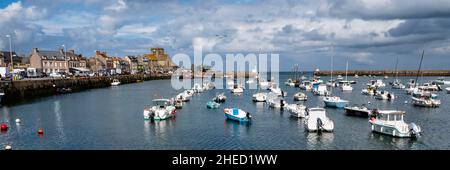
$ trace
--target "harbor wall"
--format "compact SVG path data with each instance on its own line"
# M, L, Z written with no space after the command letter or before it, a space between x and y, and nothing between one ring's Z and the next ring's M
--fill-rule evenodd
M5 94L2 99L2 104L13 104L22 102L27 100L34 99L41 97L49 96L58 94L57 89L60 88L71 88L72 92L76 92L85 90L89 89L109 87L113 79L118 79L122 84L135 83L141 81L145 81L159 79L169 79L172 77L169 75L148 75L140 74L138 75L120 75L116 76L94 77L81 77L62 79L64 78L55 78L26 80L12 81L5 81L1 82L1 87L4 91Z
M368 75L377 76L395 76L396 74L395 70L374 70L370 71L366 70L349 70L348 73L349 76L353 76L356 74L360 76ZM420 71L419 76L450 76L450 70L422 70L424 71ZM398 76L416 76L418 75L418 71L416 70L399 70L398 72ZM314 73L316 74L314 75L321 76L329 76L331 73L331 71L319 71ZM340 75L345 76L345 70L336 70L338 71L333 71L333 75Z

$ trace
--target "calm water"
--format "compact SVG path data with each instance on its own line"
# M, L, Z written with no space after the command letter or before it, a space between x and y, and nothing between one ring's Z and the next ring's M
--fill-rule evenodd
M407 122L414 122L422 127L423 135L420 139L402 139L371 133L368 120L364 118L344 116L344 110L334 109L327 109L327 114L335 123L335 133L324 133L320 135L306 132L302 120L289 117L289 112L270 109L265 103L252 103L251 96L258 90L245 90L244 95L234 96L227 90L213 90L195 95L182 109L178 111L175 119L157 122L143 121L142 109L151 104L151 100L155 98L175 96L179 91L173 90L170 86L170 80L151 81L135 84L129 84L111 88L97 89L76 93L49 97L14 106L4 106L0 108L0 122L6 122L10 127L9 131L0 134L0 144L2 148L7 144L12 145L13 149L301 149L450 149L450 108L449 104L450 96L443 91L438 92L442 104L440 108L418 108L409 103L404 105L405 100L411 101L404 91L387 89L395 93L397 98L393 102L379 101L372 97L361 95L360 91L370 78L360 77L352 93L343 93L338 90L333 90L334 94L338 95L354 104L359 104L371 102L370 106L374 108L385 108L405 110L407 114L405 118ZM242 124L226 120L223 113L223 107L238 107L253 114L253 121L250 125ZM228 98L220 109L212 110L206 108L206 102L221 91L225 91ZM283 82L291 76L283 73L280 77L280 87L288 93L287 102L293 103L292 95L300 89L284 86ZM323 106L322 98L306 92L309 98L305 103L308 107ZM40 137L36 134L38 128L43 128L45 132L44 136ZM424 77L422 81L435 79L437 77ZM20 125L13 122L17 118L21 119ZM405 82L411 77L404 77ZM392 79L384 80L386 84ZM322 79L328 80L327 76Z

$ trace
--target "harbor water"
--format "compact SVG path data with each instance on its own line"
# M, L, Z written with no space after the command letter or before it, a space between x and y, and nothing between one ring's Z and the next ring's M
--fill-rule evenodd
M357 81L352 92L342 92L338 89L333 89L333 94L350 101L350 105L366 103L370 108L389 109L396 109L406 111L405 122L414 122L422 128L423 134L419 139L398 138L372 133L367 118L345 116L343 109L326 108L327 114L334 122L335 128L333 133L308 133L305 129L302 119L291 118L289 112L269 108L266 103L253 103L251 96L258 91L245 89L243 95L233 96L228 89L212 90L196 94L177 113L176 118L162 121L144 121L142 113L144 108L152 104L152 99L175 96L183 90L172 90L170 80L157 80L106 88L89 90L81 92L54 96L42 98L11 106L1 106L0 111L0 123L4 122L9 126L9 130L0 134L0 147L11 145L15 150L30 149L49 149L53 150L64 149L142 149L146 150L175 149L218 149L222 150L249 149L313 150L318 149L400 149L404 150L415 149L450 149L450 94L446 94L445 90L437 92L442 103L439 108L422 108L413 106L409 95L403 90L391 89L388 83L392 78L382 80L388 85L385 89L395 94L396 98L392 101L380 101L371 96L361 95L361 90L371 78L363 77L357 79L350 78ZM236 107L251 113L253 118L251 124L242 124L225 119L223 111L224 107ZM288 73L282 73L280 77L280 87L289 95L284 99L289 103L294 103L293 94L301 90L297 88L285 86L284 81L292 76ZM228 99L217 109L207 109L205 104L220 92L224 92ZM303 103L308 107L324 107L322 97L315 96L310 92L304 91L308 96L308 100ZM418 81L427 82L438 77L423 77ZM399 77L404 83L415 77ZM41 127L44 131L44 135L38 136L37 132ZM21 123L16 123L15 119L20 119ZM329 77L322 77L326 82Z

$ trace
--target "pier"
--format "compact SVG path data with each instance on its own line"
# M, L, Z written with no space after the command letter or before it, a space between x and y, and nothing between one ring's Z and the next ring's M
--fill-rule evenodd
M22 102L27 100L59 94L58 93L57 89L62 88L70 88L72 92L77 92L90 89L99 88L110 87L113 79L118 79L122 84L135 83L142 81L156 80L161 79L170 79L172 75L164 74L151 75L145 74L136 74L134 75L123 75L111 76L89 77L58 78L33 79L13 81L1 81L0 88L4 90L5 94L2 100L2 104L6 104L8 105Z
M348 73L349 76L359 75L360 76L366 76L370 75L375 76L396 76L397 72L394 70L349 70ZM450 76L450 70L424 70L420 71L419 76ZM417 76L419 71L415 70L398 70L398 76ZM315 72L315 75L320 76L327 76L331 74L331 72L329 71L319 71ZM345 70L336 70L338 71L333 71L333 75L340 75L344 76L345 74Z

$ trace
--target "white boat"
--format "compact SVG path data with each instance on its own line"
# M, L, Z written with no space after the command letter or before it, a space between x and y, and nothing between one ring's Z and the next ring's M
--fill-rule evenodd
M328 97L324 97L323 101L324 101L325 106L328 107L343 108L348 105L349 101L341 99L340 97L336 96L326 96Z
M449 95L450 93L450 87L448 87L444 89L446 90Z
M305 106L301 104L289 104L285 107L286 109L286 110L290 112L292 117L300 118L304 118L306 115L306 106Z
M295 101L306 101L307 99L307 95L305 93L299 92L297 93L295 93L294 96L293 95Z
M406 87L406 86L402 84L399 80L396 79L392 84L392 88L395 89L405 89Z
M121 84L121 82L117 79L113 79L112 83L111 81L111 86L117 86Z
M448 81L444 80L444 77L440 77L435 80L433 80L433 83L440 85L450 85L450 81Z
M311 90L312 89L312 85L310 81L306 80L304 82L303 80L299 86L300 89L305 90Z
M178 100L179 100L183 102L186 102L190 100L190 96L189 96L184 92L179 94L175 97L177 101Z
M251 117L252 118L249 112L246 112L240 109L236 108L225 108L224 111L225 117L228 119L240 122L247 122L251 121Z
M287 81L285 83L286 86L291 86L291 87L295 86L295 85L292 79L288 78L290 79L287 79Z
M320 84L316 86L316 87L315 89L313 85L313 92L315 95L324 96L328 95L331 93L327 90L327 86L324 84Z
M395 99L395 95L394 94L387 91L377 91L375 95L375 98L379 100L391 100Z
M376 80L372 80L368 83L367 84L367 85L372 87L375 88L383 88L387 85L380 79Z
M364 89L362 89L361 94L365 95L372 96L375 94L375 90L371 87L369 86L368 88Z
M360 77L358 76L360 75L356 74L355 73L354 78L358 79Z
M374 110L374 111L369 120L369 122L371 126L371 131L376 132L397 137L416 137L420 136L421 132L421 128L417 125L413 123L408 124L404 122L404 116L405 112L404 111L392 110Z
M320 132L322 131L327 132L332 132L334 129L334 125L333 121L326 116L326 110L323 108L310 108L308 109L307 110L307 114L304 121L306 129L311 132L317 131Z
M280 96L284 97L288 94L281 89L281 87L280 89L276 83L272 83L270 87L270 91L273 93L278 95L279 96Z
M337 80L343 80L344 78L343 79L342 75L338 75L336 79Z
M344 91L352 91L353 89L353 87L348 83L344 83L343 85L342 83L341 90Z
M196 83L195 83L192 89L195 93L202 93L204 90L202 86L200 84Z
M366 118L370 116L372 114L372 110L367 108L365 105L357 106L356 105L354 106L346 107L344 108L347 115L352 116L366 117Z
M269 98L271 99L267 99L266 102L268 103L269 107L273 108L277 108L282 109L287 105L287 102L282 99L278 98Z
M219 94L215 97L213 99L214 102L220 103L225 102L227 97L226 97L224 93L221 93Z
M270 87L270 82L262 80L260 80L259 83L260 88L262 89L266 89Z
M419 91L420 90L427 91L440 91L441 89L441 87L439 85L435 84L428 83L424 83L422 86L418 86Z
M427 96L429 97L422 97L418 98L414 97L410 97L412 98L412 101L413 105L417 106L426 107L439 107L441 103L441 101L436 99L432 99L431 96Z
M153 106L151 107L145 108L143 113L144 117L144 120L162 120L170 118L175 116L176 112L176 110L175 106L171 105L170 104L170 100L166 99L157 99L153 100Z
M384 79L388 79L389 77L388 76L384 76Z
M236 94L240 94L244 92L244 89L242 87L238 86L239 87L236 87L232 89L231 90L232 93Z
M252 96L252 100L256 102L265 102L267 98L267 93L257 93Z
M190 89L188 90L186 90L183 92L185 96L191 98L189 97L193 97L191 96L195 93L194 90Z
M234 87L234 81L232 80L228 80L227 83L227 88L229 89L233 89Z

